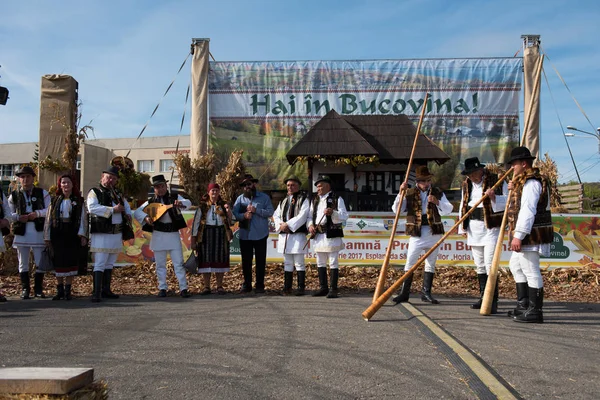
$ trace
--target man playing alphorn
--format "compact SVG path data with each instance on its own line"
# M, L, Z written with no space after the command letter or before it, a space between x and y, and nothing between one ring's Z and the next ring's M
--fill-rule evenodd
M540 254L546 257L550 256L550 244L553 239L553 230L550 207L550 185L547 177L540 174L539 169L531 167L535 158L526 147L517 147L511 151L511 157L508 162L514 169L513 178L508 187L513 192L509 201L508 212L509 240L512 253L509 263L510 270L515 280L517 288L517 305L513 312L508 314L514 316L515 322L543 323L543 314L542 310L544 293L543 282L539 265Z
M273 216L275 225L275 230L280 233L277 248L278 252L284 255L284 294L291 294L292 290L293 275L294 267L297 269L298 290L297 295L304 295L305 289L305 249L307 229L306 224L309 213L309 203L305 194L300 192L301 181L293 175L283 181L287 188L287 196L279 204Z
M159 290L158 297L166 297L168 288L167 279L167 252L171 256L174 271L179 283L180 296L184 298L190 297L186 275L186 271L183 265L183 255L179 230L188 227L180 210L188 209L191 205L191 201L179 195L171 196L167 187L167 181L163 175L152 176L152 184L154 191L154 195L134 212L134 216L142 226L143 231L153 232L149 247L154 252ZM144 210L146 206L153 203L172 205L158 220L154 221Z
M477 157L465 159L465 168L462 172L466 177L462 185L461 200L459 218L466 214L485 194L489 196L470 215L459 227L458 234L467 234L467 244L471 247L479 283L480 297L478 301L471 305L471 309L480 309L500 230L504 210L506 203L507 185L506 181L494 191L490 189L498 180L498 175L493 173L481 163ZM496 282L491 309L492 314L497 314L498 290L498 280Z
M406 190L406 194L401 205L399 204L400 192L396 198L391 210L396 213L399 206L402 212L407 214L406 223L406 233L410 236L405 267L406 272L418 261L421 253L428 251L441 237L444 233L444 228L440 217L450 214L453 208L452 204L448 201L444 193L438 188L431 185L433 176L426 166L417 166L416 171L416 187L409 190L406 181L400 187L400 191ZM421 301L437 304L440 302L432 297L431 291L435 270L436 259L439 251L439 246L426 258L421 295ZM413 277L412 273L403 283L400 293L392 300L396 303L408 301Z

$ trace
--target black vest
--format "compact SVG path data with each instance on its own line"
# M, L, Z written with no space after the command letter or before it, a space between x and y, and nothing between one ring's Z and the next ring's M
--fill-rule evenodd
M331 216L325 216L326 221L325 225L326 235L327 238L331 238L344 237L343 230L343 226L341 223L337 224L333 223ZM326 208L333 208L334 210L338 210L338 196L332 192L329 192L326 201L327 205ZM317 221L316 221L318 205L320 200L320 195L316 194L313 200L313 212L312 221L316 228Z
M31 196L32 200L31 206L33 211L45 209L43 189L37 187L33 187ZM25 197L22 191L13 191L11 195L13 199L13 205L16 199L16 209L18 215L23 215L27 213L26 208L26 202ZM25 235L27 222L24 223L17 221L13 223L13 233L16 235ZM34 219L35 230L39 232L43 231L45 219L42 217Z
M90 233L114 233L114 230L112 220L112 214L109 218L90 214ZM99 203L104 206L111 207L113 203L113 199L111 191L101 185L100 187L91 189L95 193ZM120 199L114 199L116 202ZM116 195L120 196L119 194Z
M176 207L173 207L167 210L168 213L171 218L172 222L168 223L164 223L157 221L153 222L153 226L147 224L143 224L142 229L147 232L153 232L154 230L164 232L177 232L181 229L187 227L185 220L180 210ZM168 191L167 193L163 198L164 203L163 204L167 205L172 204L172 202ZM158 197L155 195L148 199L148 204L157 203L161 203Z
M293 194L291 205L288 196L282 200L282 220L286 223L288 220L288 215L290 219L298 215L307 196L303 193L299 192L298 193ZM306 224L302 224L297 230L291 233L302 233L307 234L308 230ZM285 232L280 232L280 234L285 234ZM290 206L292 207L290 211Z

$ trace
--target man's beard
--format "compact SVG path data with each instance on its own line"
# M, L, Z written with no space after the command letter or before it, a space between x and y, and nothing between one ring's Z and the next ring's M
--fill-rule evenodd
M246 190L244 192L244 196L248 198L255 197L256 189L257 188L252 188L250 191Z

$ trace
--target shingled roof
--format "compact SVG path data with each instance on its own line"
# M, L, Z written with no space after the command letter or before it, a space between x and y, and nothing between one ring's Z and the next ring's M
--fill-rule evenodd
M315 156L328 157L360 155L377 155L381 164L408 164L416 132L416 128L406 115L350 115L340 116L335 110L331 110L298 142L286 154L289 163L293 164L298 156ZM432 161L442 164L451 158L425 135L420 134L418 138L413 161L422 164Z

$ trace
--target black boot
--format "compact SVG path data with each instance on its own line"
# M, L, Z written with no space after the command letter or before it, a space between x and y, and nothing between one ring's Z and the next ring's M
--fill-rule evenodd
M23 299L30 299L30 279L29 272L21 272L20 274L20 278L22 286L22 292L20 297Z
M409 300L410 292L411 287L413 279L413 273L410 273L403 282L402 287L398 295L393 298L393 302L397 304L402 302L406 302Z
M65 289L64 284L60 283L62 284L57 284L57 293L53 298L52 296L52 300L60 300L65 298Z
M301 296L305 295L305 282L306 272L304 271L297 271L298 289L296 293L296 296Z
M116 299L120 296L112 292L110 287L111 285L112 273L112 269L108 269L104 271L103 282L101 297L104 298Z
M481 307L484 294L488 276L487 274L477 274L478 278L480 294L480 296L479 300L475 303L471 305L472 310L473 309L480 309Z
M434 276L434 273L430 272L424 272L423 279L423 285L421 293L421 300L424 302L429 302L433 304L439 304L439 301L433 298L431 294L432 285Z
M288 295L292 294L293 273L292 271L284 271L284 286L283 293L284 295Z
M490 314L497 314L498 310L498 306L499 282L499 277L497 277L494 291Z
M527 282L521 283L516 283L517 299L517 304L515 309L508 312L508 317L515 317L520 315L524 313L529 307L529 288Z
M337 268L333 269L330 269L331 281L331 287L328 294L327 293L327 298L338 298L338 289L339 269Z
M71 289L72 289L72 285L70 284L66 284L65 287L65 299L68 300L72 300Z
M101 298L103 282L103 277L104 273L101 271L94 271L93 274L93 287L92 302L101 302Z
M319 267L318 269L319 281L320 288L317 292L313 293L313 296L318 297L322 296L326 296L329 292L328 285L327 272L327 268L325 267Z
M34 275L34 296L38 298L44 298L46 297L43 292L43 285L44 273L37 273L37 271Z
M543 288L529 288L529 306L527 310L513 319L517 322L532 323L543 323L543 312L542 312L544 292Z

